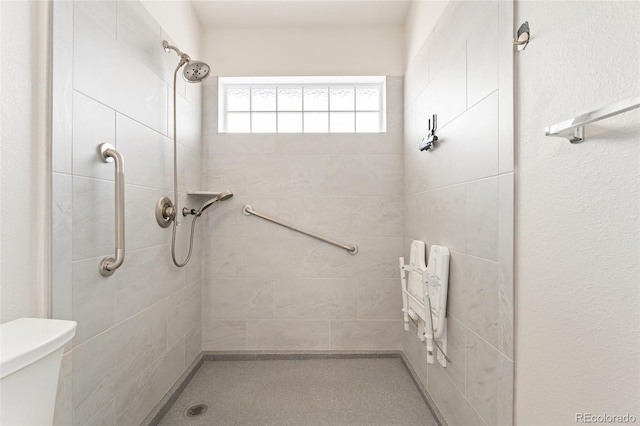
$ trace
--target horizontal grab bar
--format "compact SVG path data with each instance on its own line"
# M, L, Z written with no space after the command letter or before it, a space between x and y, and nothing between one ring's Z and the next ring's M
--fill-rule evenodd
M125 182L124 167L124 160L121 154L110 144L104 143L98 146L98 151L101 159L106 163L115 161L115 258L111 257L104 258L100 265L100 274L106 277L110 276L123 264L125 255L125 191L124 186Z
M595 110L581 115L573 119L567 120L545 128L545 136L553 136L566 137L572 144L584 141L584 125L611 117L640 107L640 96L632 96L632 97L607 105Z
M333 245L346 250L349 254L354 255L358 253L358 246L354 244L352 245L346 245L331 239L325 237L315 233L303 230L292 225L284 223L274 218L265 215L255 211L251 205L245 205L243 208L243 213L248 216L254 215L263 219L282 226L300 233L304 234L322 241Z

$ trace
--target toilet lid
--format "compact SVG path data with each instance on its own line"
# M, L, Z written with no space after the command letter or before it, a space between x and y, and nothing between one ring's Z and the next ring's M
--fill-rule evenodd
M64 345L74 337L77 323L73 321L33 318L20 318L0 325L0 379L5 377L47 356Z

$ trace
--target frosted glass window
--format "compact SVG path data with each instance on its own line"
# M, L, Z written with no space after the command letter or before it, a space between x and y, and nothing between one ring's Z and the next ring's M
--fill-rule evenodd
M276 125L276 112L257 112L251 114L251 133L275 133L277 128Z
M355 130L355 112L330 112L330 133L353 133Z
M276 88L251 88L251 111L276 111Z
M248 112L244 113L230 112L227 115L227 131L231 133L249 133L251 130L251 114Z
M376 112L356 112L356 133L375 133L380 132L380 115Z
M327 133L329 127L328 116L328 112L304 112L304 133Z
M278 111L302 111L302 87L296 87L292 88L278 88L277 95Z
M324 87L320 88L304 88L303 101L303 107L305 111L328 111L329 108L328 87Z
M278 133L302 133L302 112L279 112L277 120L277 127Z
M356 110L361 111L376 111L380 110L380 91L378 87L372 86L370 87L360 87L356 88Z
M355 111L355 87L331 87L330 90L330 111Z
M354 77L219 77L218 119L220 133L377 133L386 131L385 77Z
M227 103L226 107L227 111L251 111L250 96L250 88L229 88L226 92L227 99Z

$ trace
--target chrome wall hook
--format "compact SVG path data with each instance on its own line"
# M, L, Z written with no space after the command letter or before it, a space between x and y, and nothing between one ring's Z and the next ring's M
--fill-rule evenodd
M516 40L513 40L512 44L516 47L518 51L524 50L528 44L530 40L530 30L528 21L525 21L519 28L517 32L517 36Z
M427 136L423 138L419 146L420 151L430 150L434 147L436 142L438 141L438 137L435 133L437 129L437 114L433 114L432 119L428 119L428 128L429 132ZM433 126L431 125L433 120Z

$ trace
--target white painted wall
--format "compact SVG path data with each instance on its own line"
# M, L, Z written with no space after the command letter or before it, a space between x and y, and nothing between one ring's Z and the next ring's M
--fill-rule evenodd
M517 208L517 291L516 422L520 425L575 425L575 412L640 415L640 258L640 111L630 112L587 127L587 141L573 146L563 139L544 137L544 127L621 99L640 94L640 4L635 2L539 2L521 1L518 6L516 23L528 20L532 30L532 41L525 51L517 54L519 105Z
M411 2L410 8L406 16L405 29L405 42L406 64L410 63L416 55L435 26L438 20L444 11L448 3L448 0L442 1L434 1L416 0Z
M225 76L271 76L294 75L386 75L399 76L404 74L404 32L403 27L388 27L310 28L258 28L210 29L205 31L201 41L202 59L211 64L214 75Z
M46 292L46 251L43 225L45 221L43 200L47 195L45 174L46 170L44 124L46 97L44 70L46 62L43 49L46 31L33 31L44 23L46 5L42 2L26 2L12 1L1 3L1 60L0 91L2 101L0 107L2 147L2 171L1 192L2 196L1 261L0 290L1 294L0 323L27 316L34 317L47 316L48 302Z

